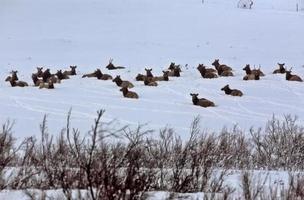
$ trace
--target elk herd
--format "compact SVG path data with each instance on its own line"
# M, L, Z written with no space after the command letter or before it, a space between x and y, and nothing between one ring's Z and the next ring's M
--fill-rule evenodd
M43 67L37 67L37 72L32 74L33 87L52 89L55 88L54 84L60 84L64 80L68 79L72 76L78 75L76 71L77 66L70 66L70 69L65 71L59 70L55 73L51 73L50 69L43 70ZM152 68L145 68L145 74L138 74L135 78L136 81L142 81L145 86L157 87L159 81L169 81L169 77L180 77L182 72L181 67L172 62L167 69L162 71L163 74L159 76L154 76L152 72ZM96 69L94 72L85 74L81 78L96 78L100 80L110 80L116 84L120 89L118 90L122 92L123 97L129 98L138 99L140 95L128 89L134 88L134 84L127 80L123 80L118 74L114 79L111 75L103 73L100 69ZM233 71L234 71L231 67L224 64L220 64L219 59L216 59L212 64L214 68L205 66L204 64L199 64L197 68L202 78L209 79L213 79L221 77L225 77L234 76ZM273 70L273 74L285 74L285 79L288 81L294 81L303 82L299 75L291 74L292 67L288 71L285 67L285 63L278 63L278 69ZM250 65L246 64L244 68L245 74L243 78L244 81L257 80L266 75L261 71L261 66L257 69L251 69ZM214 107L216 103L204 98L198 98L199 94L197 93L190 93L193 105L204 107ZM18 71L13 70L10 75L4 80L9 82L12 87L26 87L31 85L24 81L20 81L17 75ZM237 89L230 89L229 83L219 90L222 90L227 95L242 97L243 96L243 92ZM110 59L109 63L105 68L108 70L126 69L124 66L115 66L113 63L113 59Z

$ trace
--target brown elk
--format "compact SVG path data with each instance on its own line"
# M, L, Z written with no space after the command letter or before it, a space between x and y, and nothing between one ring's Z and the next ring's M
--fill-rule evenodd
M219 61L219 59L215 59L215 60L212 64L218 72L219 68L221 71L232 71L232 68L224 64L220 64Z
M124 69L126 68L122 66L115 66L113 63L113 61L112 57L109 61L109 64L105 67L109 70Z
M104 80L112 80L113 79L111 75L107 74L103 74L100 69L97 69L95 72L95 74L97 78L97 79Z
M217 72L218 70L218 75L221 76L226 76L224 77L230 76L234 76L232 72L233 71L227 70L223 70L222 68L218 68Z
M16 81L20 80L19 79L17 75L18 71L17 70L13 70L10 72L12 76L11 75L12 80Z
M176 66L174 62L171 62L168 68L169 71L170 69L170 71L174 70L177 65Z
M33 73L32 75L32 79L35 86L39 86L41 83L44 83L43 79L39 79L37 73Z
M197 94L190 93L190 94L192 97L192 101L194 105L205 107L213 107L216 105L213 102L204 98L200 98L199 100L198 95L200 94L195 93Z
M157 82L155 81L151 78L146 77L144 81L144 85L149 86L158 86Z
M70 66L70 70L67 70L62 73L69 76L70 75L77 75L76 70L77 66Z
M218 76L215 74L214 74L212 70L206 68L203 64L199 64L199 67L198 65L197 69L200 73L203 78L211 78L209 79L213 78L217 78Z
M180 65L175 65L173 69L170 70L168 76L175 77L180 77L181 70Z
M207 73L216 73L217 71L217 70L212 68L208 68L203 64L198 64L197 70L200 71L200 70L203 66L205 68Z
M10 82L11 86L14 87L24 87L28 86L28 83L27 83L23 81L18 81L14 80L14 78L10 76L8 76L5 80L5 81Z
M62 74L62 70L57 70L57 73L55 74L58 78L60 80L69 79L69 76L63 73Z
M100 69L98 69L96 70L92 73L85 74L81 77L83 78L88 77L88 78L97 77L96 72L98 70Z
M250 75L245 75L243 78L243 80L260 80L260 78L259 74L248 74Z
M254 74L258 74L260 76L265 76L263 72L262 72L260 68L261 68L260 65L258 69L253 69L252 71L249 64L245 64L247 65L242 69L246 72L247 75Z
M297 75L292 75L291 72L292 68L289 69L291 70L286 70L286 80L290 81L294 81L303 82L303 80Z
M147 77L150 78L154 77L152 73L152 68L149 69L145 68L146 74Z
M224 94L235 96L241 96L239 97L243 96L243 94L240 90L236 89L230 89L229 85L228 84L222 88L220 89L226 93Z
M127 81L123 81L120 77L120 75L117 75L112 81L116 83L117 86L122 87L133 88L134 86L131 82Z
M162 70L163 74L162 76L153 77L152 80L155 81L169 81L169 71L163 71Z
M36 74L38 78L42 78L43 76L43 67L36 67L37 71Z
M54 84L50 79L47 83L43 82L42 81L39 85L39 89L45 88L48 89L54 89L55 87L54 88Z
M273 73L274 74L275 74L281 73L282 74L286 73L286 70L284 66L286 64L284 63L280 64L282 63L276 63L279 65L279 69L274 70Z
M139 73L139 75L138 73L135 79L137 80L135 81L144 81L144 80L147 76Z
M132 91L128 91L128 88L127 87L123 87L119 90L122 91L124 97L129 98L133 98L138 99L139 98L138 94Z
M43 81L43 82L47 82L48 80L52 75L50 72L50 69L46 69L43 73L42 75Z

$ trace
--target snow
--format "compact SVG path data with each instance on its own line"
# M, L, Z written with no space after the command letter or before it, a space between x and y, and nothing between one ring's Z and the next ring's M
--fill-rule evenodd
M98 109L106 109L104 121L116 120L121 125L129 124L133 126L140 124L147 124L147 128L156 129L166 126L175 128L183 137L187 137L190 124L195 116L201 116L201 125L204 129L219 130L224 126L231 127L236 124L245 131L252 126L261 127L275 114L279 116L286 114L296 115L304 120L304 100L303 83L287 82L284 75L272 75L272 71L276 68L277 62L285 62L288 67L293 67L293 72L304 77L304 46L302 40L304 33L304 12L295 12L296 1L277 0L255 0L252 10L237 9L237 1L206 0L204 4L197 0L173 0L159 1L137 0L114 0L110 1L94 0L2 0L0 10L0 76L3 81L12 69L19 70L19 79L31 82L31 73L35 72L37 66L44 66L54 73L58 69L67 69L71 65L77 65L79 75L63 82L53 90L40 90L34 87L22 88L11 88L7 82L0 81L0 122L4 123L8 119L15 122L14 129L15 135L21 138L38 134L43 115L47 113L50 133L58 133L65 125L67 113L72 107L72 126L84 131L89 130ZM184 66L188 63L189 69L183 68L182 77L172 79L168 82L161 82L157 88L145 87L142 82L135 82L136 73L144 73L144 67L152 67L154 75L160 75L162 70L167 68L171 61ZM136 86L131 90L139 93L139 100L125 99L115 84L110 81L101 81L94 79L82 79L80 75L94 71L98 67L113 76L120 74L123 79L132 81ZM196 67L200 62L210 66L215 58L219 58L220 62L233 66L235 77L223 78L212 80L202 79ZM256 66L261 65L266 76L259 81L243 81L243 67L248 63ZM198 92L200 96L215 101L216 107L207 109L192 105L190 92ZM241 89L245 93L242 98L227 96L219 89L229 83L231 88ZM114 58L114 64L127 66L125 70L109 71L104 68L110 58Z

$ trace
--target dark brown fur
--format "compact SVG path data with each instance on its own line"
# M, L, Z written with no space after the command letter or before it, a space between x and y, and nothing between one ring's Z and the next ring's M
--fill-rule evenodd
M77 66L70 66L70 70L65 71L62 73L69 76L70 75L77 75L76 70Z
M97 69L95 72L97 79L104 80L112 80L113 78L111 75L107 74L103 74L100 69Z
M116 83L117 86L122 87L133 88L134 86L131 82L127 81L123 81L120 77L119 75L115 77L112 81Z
M10 82L11 86L14 87L24 87L28 86L28 83L27 83L23 81L17 81L12 78L14 77L8 76L5 80L5 81Z
M240 90L236 89L230 89L229 85L227 85L222 88L220 89L226 93L224 94L235 96L241 96L239 97L243 96L243 94Z
M158 86L157 82L152 79L154 78L150 78L146 77L144 81L144 85L149 86Z
M146 74L147 77L150 78L154 77L152 73L152 68L149 69L145 68Z
M254 74L258 74L260 76L265 76L263 72L261 70L259 66L259 69L253 69L252 71L249 64L245 64L247 65L243 68L244 72L245 70L247 75Z
M142 74L138 74L135 79L137 80L135 81L144 81L144 80L147 76Z
M37 67L37 73L36 74L38 78L42 78L43 76L43 67Z
M276 63L279 65L279 69L274 70L273 73L274 74L278 74L278 73L282 74L286 73L286 71L285 66L284 68L285 63L279 64L281 63Z
M194 94L190 93L191 97L192 95L192 100L193 104L198 106L205 107L213 107L216 105L213 102L204 98L200 98L199 100L198 95L200 94Z
M218 77L217 75L213 73L213 71L209 69L208 71L207 69L203 64L199 64L199 67L198 65L197 69L200 73L203 78L211 78L209 79L213 78L217 78Z
M67 79L69 79L69 76L66 74L62 73L62 70L57 70L56 77L57 75L58 79L62 80Z
M133 98L138 99L139 98L138 94L132 91L128 91L128 88L127 87L123 87L119 90L122 91L124 97L129 98Z
M219 59L215 59L215 60L212 64L218 72L218 70L225 71L232 71L232 68L224 64L220 64L219 61Z
M292 75L291 72L291 68L288 72L286 69L286 80L290 81L294 81L303 82L303 80L297 75Z
M243 78L243 80L260 80L260 76L257 74L248 74L250 75L245 75Z
M163 76L155 77L152 78L153 81L169 81L169 71L161 71L163 72Z
M116 66L112 63L113 61L113 59L110 59L109 62L109 64L105 67L109 70L123 69L126 67L120 66Z
M50 72L50 69L47 69L43 72L42 77L44 82L47 82L48 80L52 75Z

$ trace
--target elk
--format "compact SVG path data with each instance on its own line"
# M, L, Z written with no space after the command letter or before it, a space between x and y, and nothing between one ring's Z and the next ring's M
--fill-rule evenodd
M28 83L27 83L23 81L18 81L14 80L14 78L10 76L8 76L5 80L6 82L10 82L11 86L14 87L24 87L28 86Z
M119 90L122 91L124 97L128 98L132 98L137 99L139 98L138 94L132 91L128 91L128 88L127 87L123 87Z
M70 66L70 70L67 70L63 72L63 74L68 75L76 75L76 70L77 66Z
M265 76L263 72L262 72L260 68L261 68L260 65L258 69L254 69L252 70L250 69L250 65L249 64L245 64L247 65L243 68L244 72L245 70L247 75L254 74L258 74L260 76Z
M215 60L212 64L218 72L219 68L221 71L232 71L232 68L224 64L220 64L219 61L219 59L215 59Z
M203 64L199 64L197 68L199 72L201 68L204 67L205 68L207 73L216 73L217 71L217 70L212 68L208 68Z
M274 74L275 74L281 73L282 74L286 73L286 70L284 66L286 64L284 63L280 64L282 63L276 63L279 65L279 69L274 70L273 73Z
M11 75L12 80L16 81L20 80L19 79L17 75L18 71L16 70L17 71L13 70L10 72L12 76Z
M194 105L204 107L213 107L216 105L213 102L204 98L200 98L199 100L198 95L200 94L196 93L197 94L190 93L190 94L192 97L192 101Z
M96 72L98 72L96 71L100 69L96 69L93 73L84 74L82 77L83 78L88 77L89 78L93 77L97 77Z
M47 82L48 80L52 75L50 72L50 69L46 69L43 73L42 75L43 81L43 82Z
M109 70L124 69L126 68L122 66L114 66L113 62L112 64L113 60L112 57L109 61L109 64L105 67Z
M180 77L180 74L181 70L180 65L176 65L175 64L174 69L170 70L169 74L168 75L168 76L175 77Z
M133 88L134 86L131 82L127 81L123 81L120 77L120 75L117 75L112 81L116 83L117 86L122 87Z
M54 84L50 79L47 83L43 82L42 81L39 85L39 89L45 88L48 89L54 89L55 87L54 88Z
M245 75L243 78L243 80L260 80L260 75L258 74L248 74L250 75Z
M175 69L175 68L177 65L176 66L174 62L171 62L168 68L169 71L170 69L170 71Z
M154 77L152 73L152 68L149 69L145 68L146 73L146 77L150 78Z
M199 67L198 65L197 69L200 73L203 78L211 78L209 79L213 78L217 78L218 76L215 74L214 74L212 70L206 68L203 64L199 64Z
M169 81L169 71L161 71L163 72L163 76L155 77L152 78L153 81Z
M104 80L109 80L113 79L111 75L107 74L103 74L100 69L97 69L95 72L95 74L97 78L97 79Z
M241 96L239 97L243 96L243 94L240 90L236 89L230 89L229 84L228 84L222 88L221 87L221 91L224 91L225 93L225 94L233 96Z
M42 78L43 76L43 67L36 67L37 71L36 75L37 75L38 78Z
M223 76L227 77L228 76L234 76L232 72L233 71L227 70L223 70L222 68L218 68L218 74L219 76Z
M69 79L69 76L63 73L62 74L62 70L57 70L57 73L55 74L58 78L60 80Z
M39 79L37 73L33 73L32 75L32 79L35 86L39 86L42 82L43 83L45 82L41 79Z
M292 75L291 72L292 68L289 69L291 70L286 70L286 80L290 81L294 81L303 82L303 80L297 75Z
M147 76L139 73L139 75L138 73L135 79L137 80L135 81L144 81L144 80Z
M146 77L144 81L144 85L149 86L158 86L157 82L155 81L151 78Z

